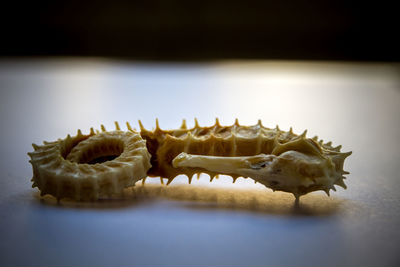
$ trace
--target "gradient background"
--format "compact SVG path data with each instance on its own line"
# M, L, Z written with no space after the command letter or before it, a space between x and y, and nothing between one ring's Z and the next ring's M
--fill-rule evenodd
M229 58L277 59L364 60L395 61L399 59L398 21L393 1L324 1L312 0L284 1L183 1L179 0L161 1L100 1L48 1L7 4L3 6L0 20L2 29L2 39L0 55L60 55L107 56L127 58L165 60L197 60Z
M387 3L327 1L251 1L241 2L127 1L65 2L44 1L27 4L18 2L2 6L1 26L0 97L0 266L399 266L400 224L399 142L400 138L400 72L395 9ZM59 138L103 124L110 130L116 120L122 125L127 121L137 128L136 120L141 119L146 128L153 129L157 116L163 129L177 128L184 117L192 127L195 116L205 126L213 124L216 116L225 125L232 125L236 116L243 125L255 124L260 118L267 127L293 128L296 134L308 129L308 136L317 135L354 153L345 161L345 170L349 171L346 190L339 188L328 197L323 192L314 192L301 198L301 205L297 209L290 194L273 191L241 177L234 185L231 177L223 176L211 183L205 174L188 186L186 177L179 177L168 187L160 185L159 179L149 179L144 188L140 184L125 191L125 197L82 203L65 200L58 203L50 195L40 199L38 190L31 188L32 171L27 152L32 151L31 144Z

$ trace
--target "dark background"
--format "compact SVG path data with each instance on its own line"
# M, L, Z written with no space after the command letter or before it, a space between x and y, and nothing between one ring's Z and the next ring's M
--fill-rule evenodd
M101 1L32 1L28 3L16 1L11 5L3 6L1 20L2 29L1 56L101 56L125 58L159 60L198 60L240 58L333 60L376 61L399 61L398 25L394 6L382 1L369 2L305 0L295 1L184 1L177 0L159 1Z

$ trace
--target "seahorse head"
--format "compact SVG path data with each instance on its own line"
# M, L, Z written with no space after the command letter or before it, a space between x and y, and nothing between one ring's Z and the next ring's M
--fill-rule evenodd
M346 156L346 153L336 153L330 156L308 154L293 150L290 150L282 153L278 156L274 155L260 155L253 157L249 157L246 159L249 163L247 168L243 168L240 172L244 175L252 178L257 181L274 190L290 192L297 196L305 194L312 191L322 190L329 194L329 190L335 190L334 184L344 187L346 187L343 181L343 172L340 165Z
M213 156L193 155L182 153L175 158L172 163L174 167L184 167L201 168L208 171L235 176L249 177L262 184L274 190L284 191L292 193L297 197L316 190L322 190L329 194L330 189L335 190L335 185L346 187L343 181L346 172L342 170L344 159L352 152L346 153L326 150L320 147L311 139L304 139L304 138L282 145L278 145L271 155L261 154L253 156L231 157L219 157Z

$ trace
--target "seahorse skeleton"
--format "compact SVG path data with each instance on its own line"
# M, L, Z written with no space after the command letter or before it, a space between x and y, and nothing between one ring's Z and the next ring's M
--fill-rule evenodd
M348 172L343 170L344 161L352 152L340 153L341 146L332 147L331 142L325 143L317 137L307 139L306 131L300 135L294 134L292 130L285 132L276 127L272 129L263 126L261 121L252 126L240 126L237 119L232 126L221 126L217 118L215 125L208 127L200 127L196 119L194 128L188 129L184 120L180 129L162 131L156 119L156 128L151 131L145 129L139 120L140 135L127 123L128 132L121 131L117 121L115 131L108 132L102 124L101 132L92 130L88 135L83 135L79 129L75 137L68 136L55 142L46 142L41 146L33 145L35 151L28 153L33 167L33 187L38 187L41 191L41 195L50 194L59 199L66 197L78 200L95 199L121 193L124 188L132 186L141 179L145 180L146 176L168 178L167 186L177 176L183 174L188 176L190 183L194 174L205 173L211 176L211 181L219 174L232 175L234 183L238 177L249 177L271 189L293 193L296 198L313 191L322 190L327 193L337 185L346 188L343 180ZM104 158L105 162L95 162L99 158Z

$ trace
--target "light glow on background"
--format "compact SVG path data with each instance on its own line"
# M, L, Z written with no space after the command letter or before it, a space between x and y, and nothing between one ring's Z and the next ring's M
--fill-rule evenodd
M51 140L75 133L78 128L88 133L90 126L98 129L102 123L109 129L114 129L114 121L118 121L122 127L127 120L137 129L137 120L141 119L146 128L152 129L155 125L155 118L159 118L161 127L165 129L179 128L182 118L187 119L189 127L194 125L193 120L196 116L202 126L212 125L217 116L223 125L231 125L237 117L242 125L255 124L260 118L267 127L280 126L284 131L292 127L297 134L307 129L309 136L319 135L327 141L333 139L334 145L342 144L345 150L349 150L348 136L349 132L361 139L365 138L363 134L366 125L384 129L390 121L384 120L379 108L369 108L384 105L395 110L399 100L398 91L399 77L396 73L397 69L383 64L369 64L255 61L239 62L223 62L211 64L134 63L102 60L83 61L71 60L62 64L51 61L31 62L23 66L2 64L0 82L11 89L1 91L2 99L9 99L2 106L2 120L14 126L5 130L3 134L13 137L13 131L27 129L19 122L26 121L31 122L32 139L24 141L24 152L28 150L32 141L38 143L44 140ZM237 187L264 188L249 179L239 178ZM232 186L232 177L222 176L210 186ZM8 114L9 105L28 99L17 114ZM202 175L200 180L193 179L194 184L210 185L208 175ZM388 91L389 98L383 99L374 88ZM14 75L13 68L26 69L22 75ZM179 177L172 183L187 183L187 177ZM400 136L398 131L386 134L393 137ZM32 87L32 91L21 90L28 84ZM151 182L159 184L159 179L147 179ZM351 117L347 115L350 106L353 113ZM359 102L350 102L357 98ZM44 137L42 128L46 129Z
M7 215L0 222L4 242L3 256L10 261L44 262L49 265L66 264L78 261L82 263L140 265L144 263L186 265L196 262L203 266L213 262L223 262L229 265L281 265L283 258L289 266L304 263L308 265L393 265L398 262L399 191L398 174L400 129L399 110L400 96L399 69L398 65L382 64L272 62L230 62L199 64L166 64L135 63L99 60L24 61L0 62L1 157L0 210ZM189 126L193 126L193 118L198 117L201 125L211 125L218 116L222 124L232 124L237 116L242 124L255 124L260 117L266 126L273 127L277 124L285 130L292 126L297 134L308 128L310 137L315 134L342 146L344 151L352 150L354 154L346 160L345 169L351 173L346 181L348 190L338 189L331 198L313 193L305 196L301 201L311 212L297 214L292 210L293 196L285 193L272 193L249 180L240 179L232 186L231 178L224 176L210 184L206 174L198 181L194 178L192 187L187 185L187 178L175 181L168 187L156 185L139 186L132 190L140 190L139 199L132 198L100 201L93 203L56 203L55 198L46 197L39 202L38 190L31 188L32 169L26 152L32 151L31 144L66 136L81 127L84 132L103 123L112 130L114 121L129 121L137 127L136 120L141 119L147 128L153 128L156 116L160 119L161 126L168 129L179 127L182 118L188 119ZM287 251L291 251L291 257L287 257Z

